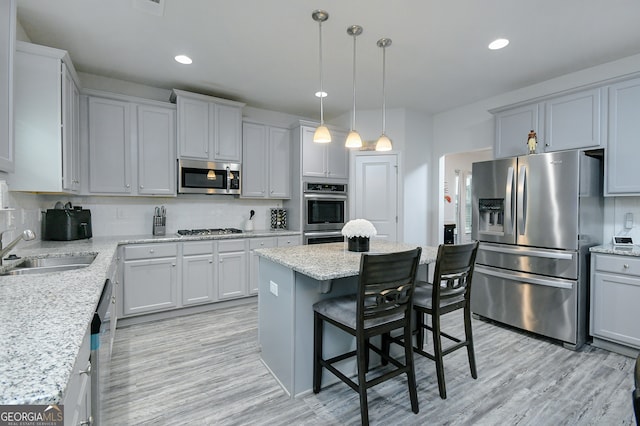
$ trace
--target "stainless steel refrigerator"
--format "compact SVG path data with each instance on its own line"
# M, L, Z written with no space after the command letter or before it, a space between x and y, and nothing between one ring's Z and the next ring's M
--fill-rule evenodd
M480 242L473 282L471 303L472 311L478 315L562 341L567 348L576 349L584 343L587 336L588 298L588 248L601 243L603 230L602 167L600 159L581 151L563 151L474 163L472 169L473 212L472 217L472 237Z

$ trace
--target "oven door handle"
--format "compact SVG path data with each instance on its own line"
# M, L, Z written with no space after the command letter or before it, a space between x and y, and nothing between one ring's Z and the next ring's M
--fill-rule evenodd
M328 231L330 232L323 231L319 231L317 232L304 232L304 236L307 237L325 237L342 236L342 232L340 231Z
M334 194L310 193L304 193L304 198L307 199L329 199L342 200L346 200L348 195Z

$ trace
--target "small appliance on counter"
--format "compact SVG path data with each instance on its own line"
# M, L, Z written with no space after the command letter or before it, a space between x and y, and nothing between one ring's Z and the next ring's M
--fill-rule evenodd
M280 208L273 208L269 211L271 211L271 229L287 229L287 213L286 209Z
M72 206L69 202L64 205L59 201L53 209L47 209L43 214L43 240L67 241L92 238L92 234L91 211L88 209L84 209L80 206Z
M154 236L161 236L165 235L166 231L166 209L163 205L159 207L155 207L153 219L153 225L152 232Z

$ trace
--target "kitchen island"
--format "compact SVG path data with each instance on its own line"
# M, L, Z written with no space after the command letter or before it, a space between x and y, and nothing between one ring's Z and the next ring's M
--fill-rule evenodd
M327 298L356 293L360 263L362 253L348 252L344 243L323 244L264 249L255 250L260 257L259 288L259 334L262 361L287 393L293 397L308 393L312 388L313 332L313 304ZM355 340L345 333L326 325L324 335L324 348L326 356L355 347ZM415 249L415 245L372 240L369 253L388 253ZM418 274L420 279L426 279L428 264L436 261L437 247L423 247ZM323 372L323 385L337 381L336 377ZM352 367L345 364L347 369Z

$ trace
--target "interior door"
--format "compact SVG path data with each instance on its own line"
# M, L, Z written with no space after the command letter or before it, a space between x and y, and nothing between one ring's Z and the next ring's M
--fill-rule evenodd
M398 206L397 169L398 165L397 155L355 156L355 199L352 218L363 218L369 220L377 230L377 238L393 242L397 242L398 234Z

